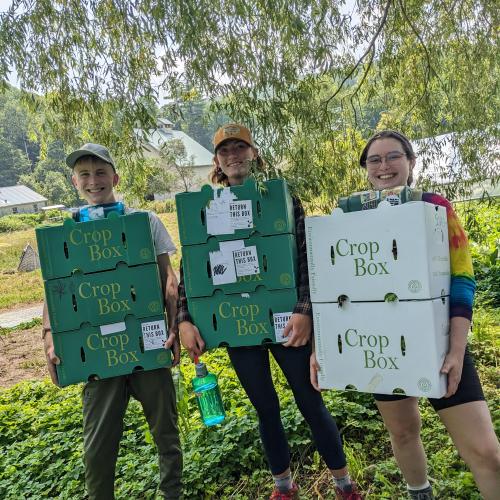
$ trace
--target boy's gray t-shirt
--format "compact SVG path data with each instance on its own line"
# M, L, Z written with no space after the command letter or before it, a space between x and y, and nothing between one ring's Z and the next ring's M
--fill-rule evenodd
M149 216L151 230L156 252L156 255L166 254L173 255L176 251L176 247L164 225L156 214L150 211L130 208L125 208L125 213L146 212Z

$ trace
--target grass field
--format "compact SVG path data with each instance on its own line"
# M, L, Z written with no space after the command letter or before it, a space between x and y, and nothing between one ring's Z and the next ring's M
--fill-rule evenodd
M5 233L0 233L0 309L9 309L17 306L43 301L43 285L40 271L38 270L31 272L18 272L17 269L24 247L29 243L36 249L36 241L34 228L27 230Z

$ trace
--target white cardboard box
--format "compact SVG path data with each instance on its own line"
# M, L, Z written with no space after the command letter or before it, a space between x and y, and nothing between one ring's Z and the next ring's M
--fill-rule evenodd
M382 301L387 293L395 293L400 300L427 299L449 295L450 281L450 265L446 208L423 202L412 202L396 206L383 202L375 209L358 212L345 213L336 208L331 216L306 217L305 221L311 302L336 302L341 295L347 295L351 301Z
M313 303L314 330L316 353L321 369L318 375L319 386L324 389L352 389L362 392L392 394L395 389L402 389L406 395L439 398L446 393L446 376L439 373L449 345L449 298L420 301L355 303L346 301L341 308L335 303Z

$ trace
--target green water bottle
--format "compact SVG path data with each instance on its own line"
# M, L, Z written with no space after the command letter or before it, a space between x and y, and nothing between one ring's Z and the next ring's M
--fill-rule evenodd
M225 418L225 413L222 399L216 375L212 373L208 372L206 365L202 362L195 360L196 364L196 375L192 380L192 384L196 397L200 413L203 421L206 426L212 426L221 423Z

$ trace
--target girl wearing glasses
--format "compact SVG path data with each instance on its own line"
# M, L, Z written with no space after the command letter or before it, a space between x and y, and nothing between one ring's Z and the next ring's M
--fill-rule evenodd
M474 364L467 348L467 334L471 325L473 297L475 290L475 283L467 237L449 201L435 193L421 193L421 200L446 207L447 213L451 269L450 308L450 345L441 370L448 378L447 392L442 399L429 399L430 404L434 407L448 431L459 453L470 468L480 491L486 500L500 499L500 447L494 431L491 418ZM394 455L406 481L410 497L414 499L425 500L434 498L427 476L426 457L420 435L421 422L417 398L398 395L374 394L377 406L389 432ZM378 133L369 139L360 156L360 163L367 171L367 176L374 189L380 190L411 184L416 157L410 142L404 135L394 131L387 130ZM313 353L311 363L311 379L317 389L317 363Z

